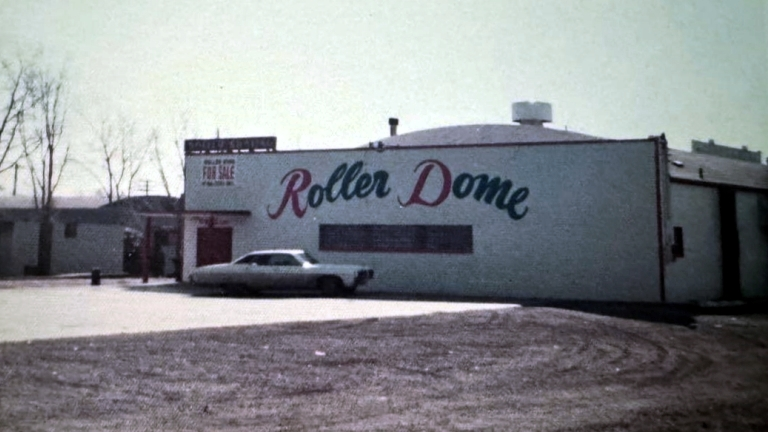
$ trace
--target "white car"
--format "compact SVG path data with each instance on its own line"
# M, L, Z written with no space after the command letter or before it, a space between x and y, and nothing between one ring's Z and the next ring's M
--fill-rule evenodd
M251 252L229 263L216 264L199 267L192 271L189 278L190 283L204 285L220 285L227 289L257 291L264 289L297 288L317 288L326 293L353 293L358 286L366 283L373 278L374 272L372 268L355 265L322 264L303 250L265 250Z

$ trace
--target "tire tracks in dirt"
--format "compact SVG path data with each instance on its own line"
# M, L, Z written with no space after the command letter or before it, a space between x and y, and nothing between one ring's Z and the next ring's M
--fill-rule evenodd
M766 322L751 319L708 322L696 329L554 308L530 307L506 310L432 314L426 316L243 327L21 343L0 344L0 385L0 427L28 420L29 429L52 430L94 429L94 425L110 425L127 430L191 429L222 430L394 430L508 429L511 423L517 430L665 429L692 430L704 423L718 425L715 418L730 418L721 424L739 425L741 415L756 429L768 425L768 419L758 408L768 391L766 371Z

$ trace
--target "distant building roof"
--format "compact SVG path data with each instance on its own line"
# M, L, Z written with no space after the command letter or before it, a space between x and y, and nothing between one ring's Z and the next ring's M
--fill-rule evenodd
M53 207L61 209L66 208L97 208L107 203L105 198L97 196L54 196L53 201ZM12 208L23 209L25 208L32 209L36 208L34 197L30 196L4 196L0 198L0 208Z
M175 212L180 210L180 198L161 196L136 196L134 197L125 198L103 206L102 208L126 208L138 213L166 213Z
M712 155L761 164L761 151L751 151L744 145L741 149L717 144L711 139L707 142L692 140L692 152Z
M54 209L52 213L52 218L54 222L63 223L76 223L106 225L140 226L137 217L132 213L122 209L88 208L80 208L78 209ZM40 210L27 208L18 209L0 208L0 221L14 222L19 221L36 222L40 220L42 213Z
M768 190L768 166L759 164L698 153L693 153L669 148L669 169L670 177L673 181L677 181L710 185L724 185L750 189Z
M423 130L387 137L373 142L374 147L380 142L387 147L403 147L441 145L462 145L485 144L553 142L594 140L602 138L589 135L531 125L491 124L479 124L477 125L469 125L449 126Z
M71 197L55 198L52 216L54 222L63 223L73 223L119 225L137 227L141 228L143 225L141 215L145 213L172 213L179 210L180 202L179 198L171 198L164 196L140 196L123 199L109 204L104 204L104 200L99 198L83 197ZM34 199L29 197L1 197L0 202L0 221L39 221L43 213L35 207ZM78 203L82 207L75 207Z

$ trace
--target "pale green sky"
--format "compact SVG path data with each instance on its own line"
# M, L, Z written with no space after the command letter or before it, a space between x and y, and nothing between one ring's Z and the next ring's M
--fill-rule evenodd
M141 129L161 128L167 141L180 112L188 112L192 133L199 137L226 136L277 135L279 149L358 146L388 135L387 118L400 117L400 133L445 125L511 122L511 101L540 100L553 103L554 126L608 138L640 138L665 132L672 147L689 149L691 139L711 139L732 146L746 145L768 156L768 0L651 0L387 1L381 0L317 1L36 1L0 0L0 57L8 59L40 49L50 67L67 66L71 94L67 136L77 153L77 162L66 172L61 194L98 190L98 182L83 167L99 171L90 123L99 123L106 113L134 119ZM154 192L162 192L154 172L146 172ZM8 194L9 177L0 177L5 189L0 194Z

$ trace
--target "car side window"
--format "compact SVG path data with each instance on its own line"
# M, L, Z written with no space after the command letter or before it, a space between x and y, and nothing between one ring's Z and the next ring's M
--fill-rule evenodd
M274 266L300 266L300 264L293 256L285 254L274 254L270 260L269 265Z
M253 260L252 262L256 263L258 265L263 266L270 265L270 261L272 257L272 255L265 255L261 254L263 255L255 255L253 256Z

